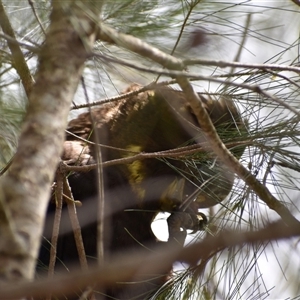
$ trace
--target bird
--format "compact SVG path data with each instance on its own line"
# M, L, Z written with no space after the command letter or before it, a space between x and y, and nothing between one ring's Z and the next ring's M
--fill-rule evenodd
M184 93L169 87L158 87L140 93L141 86L134 84L124 90L122 99L103 104L79 115L68 124L62 157L63 162L72 166L89 166L97 163L97 152L101 151L103 166L104 210L104 259L118 253L143 249L153 249L162 242L157 239L151 228L152 223L159 212L168 212L172 215L168 218L169 243L178 242L183 246L187 230L202 230L207 222L207 217L199 210L222 203L231 191L234 183L234 173L209 149L209 143ZM90 257L89 264L95 263L97 252L97 223L96 206L99 189L97 170L94 168L86 172L72 171L67 177L74 199L82 202L82 207L77 209L86 255ZM230 151L240 160L246 146L237 141L247 132L247 125L237 107L229 96L222 95L217 98L210 95L204 96L199 93L199 99L203 104L223 142L237 142ZM154 279L150 277L142 283L133 285L128 288L124 285L117 285L105 291L108 298L123 299L145 299L157 291L167 279L170 269ZM65 232L59 237L57 249L57 259L64 267L79 260L72 232ZM47 265L49 261L49 243L43 243L40 252L40 261ZM55 205L50 201L45 228L51 229L53 221L49 217L55 209Z

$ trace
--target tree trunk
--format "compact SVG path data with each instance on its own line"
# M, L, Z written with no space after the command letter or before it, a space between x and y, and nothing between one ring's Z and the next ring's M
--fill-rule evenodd
M31 280L34 276L35 263L38 252L45 214L50 192L50 188L62 149L64 138L64 130L67 124L67 119L71 102L76 91L81 76L88 50L92 47L95 38L96 28L94 21L98 18L102 2L97 0L95 5L90 1L77 1L75 5L72 1L53 1L53 9L51 15L51 22L45 42L39 54L39 67L36 76L36 82L30 94L28 109L22 129L17 152L8 173L0 179L0 263L1 267L0 276L0 285L6 283L22 280Z

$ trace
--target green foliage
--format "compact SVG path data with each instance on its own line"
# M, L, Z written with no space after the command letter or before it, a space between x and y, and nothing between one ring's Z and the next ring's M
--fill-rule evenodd
M281 2L235 1L205 1L181 0L151 1L119 0L106 2L103 12L103 20L120 31L138 37L162 50L181 58L225 60L261 64L257 66L223 67L212 63L206 65L192 64L187 68L191 73L208 77L192 81L196 90L205 94L211 93L218 97L224 95L233 99L238 106L243 118L248 120L248 130L235 139L218 130L223 141L238 143L232 147L238 151L239 143L248 146L240 160L295 216L299 217L300 160L299 155L300 136L298 111L300 103L300 87L299 74L288 70L289 66L299 67L299 8L290 1L282 7ZM300 295L298 272L300 263L297 258L299 250L298 240L291 239L284 242L255 245L217 251L205 261L192 268L178 272L156 295L155 299L264 299L279 295L296 297ZM98 41L94 50L99 56L92 57L87 61L84 76L85 85L91 102L118 94L124 87L134 81L144 85L159 77L159 71L155 75L145 72L150 69L163 70L160 66L128 50ZM225 202L207 211L211 222L206 232L191 236L191 242L200 241L205 235L216 234L221 230L255 230L264 227L266 223L278 218L240 179L236 178L234 187ZM1 37L0 66L0 169L4 167L15 151L25 104L21 85L13 67L11 57L5 41ZM43 31L27 1L4 1L18 40L38 48L44 41ZM45 29L49 23L50 1L36 1L35 9ZM37 66L36 55L23 47L23 53L33 75ZM193 47L194 33L197 29L203 31L205 36L204 43ZM77 105L87 101L82 84L74 100ZM286 70L265 68L263 64L286 66ZM127 65L121 64L117 59L145 69L143 72ZM171 79L163 75L159 81ZM186 161L187 166L192 161L190 156ZM193 160L206 158L193 156ZM286 281L280 284L285 275ZM72 116L78 113L73 111Z

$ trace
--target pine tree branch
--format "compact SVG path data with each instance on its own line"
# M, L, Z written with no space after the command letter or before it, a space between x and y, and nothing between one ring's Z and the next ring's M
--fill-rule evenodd
M13 61L13 65L19 75L26 93L28 98L29 97L34 81L31 75L23 54L18 43L13 43L12 41L8 40L7 39L8 46L10 49L12 55ZM2 1L0 1L0 25L4 33L13 39L16 40L15 34L8 17L5 11Z
M300 235L300 226L291 226L287 227L281 220L277 222L272 223L257 231L238 232L234 231L224 231L215 236L208 236L202 241L184 248L168 245L157 248L157 251L150 252L140 251L133 254L132 252L112 257L111 260L100 264L97 268L82 272L81 270L75 271L67 275L59 275L55 278L50 280L45 279L31 283L25 283L6 287L1 290L0 300L15 299L19 297L29 296L40 298L51 292L53 296L65 295L74 292L74 286L79 290L92 285L99 287L111 287L117 282L123 282L130 281L138 275L141 270L141 265L150 274L160 274L161 271L167 269L170 265L176 261L184 262L192 266L196 266L199 260L208 258L211 253L216 254L224 249L238 246L242 247L246 244L254 245L260 243L268 243L272 241L286 239Z
M205 80L210 82L214 82L228 86L233 86L246 89L252 91L272 100L273 102L277 103L286 108L295 114L300 118L300 112L295 108L291 106L274 95L269 93L262 89L261 89L259 85L254 85L243 83L231 82L227 80L223 80L212 76L206 76L200 75L193 73L188 73L184 71L168 70L156 68L151 68L151 69L143 67L138 66L135 64L128 63L119 59L107 57L101 54L95 53L94 52L90 55L101 57L106 59L106 60L133 68L133 69L149 73L156 74L164 75L177 78L179 77L192 79L195 80ZM170 65L174 63L171 60ZM176 67L179 65L175 64L173 65ZM159 62L159 59L155 60Z
M0 33L0 37L4 38L6 40L12 44L15 44L20 46L34 53L38 53L40 49L39 47L29 45L23 42L21 42L13 38L6 34Z
M39 17L37 13L34 5L35 1L33 0L28 0L29 5L30 5L34 15L44 35L46 35L46 32Z
M271 194L267 187L262 184L251 172L244 167L226 147L220 138L203 104L200 100L198 96L194 91L189 81L185 78L179 77L178 82L185 94L201 127L207 138L213 151L217 154L221 161L242 179L244 180L247 185L251 187L261 200L265 202L269 208L277 212L286 223L286 224L295 226L300 225L299 221L295 218L287 208L275 197Z
M134 52L144 57L146 57L152 60L169 69L176 70L184 70L184 65L182 61L157 49L157 48L150 45L138 38L119 32L105 24L99 24L99 29L97 38L98 38L104 41L107 41Z
M207 152L204 148L197 144L196 145L192 145L163 151L147 153L148 152L142 152L131 156L118 159L109 160L102 163L102 167L106 167L115 165L126 164L139 160L157 158L186 158L187 155L198 154L202 152L207 154ZM60 168L65 172L69 171L78 172L87 172L96 169L98 166L98 164L78 165L68 165L66 161L62 161ZM240 142L225 143L227 148L231 148L239 146L249 146L254 144L250 141L244 141ZM128 152L128 150L111 147L112 148L117 149L121 151ZM98 145L106 149L105 145L100 145ZM213 155L211 158L215 158Z
M300 67L284 65L270 64L251 64L236 62L223 61L217 60L195 59L188 59L183 61L186 66L198 64L205 66L216 66L222 68L231 67L238 68L257 69L265 71L271 70L278 71L289 71L294 72L298 74L300 74Z
M299 222L283 204L275 197L271 194L267 187L263 185L260 181L237 160L226 147L218 135L216 130L211 120L198 96L194 91L186 76L182 76L179 73L176 77L179 84L185 94L188 101L213 151L217 154L221 161L242 179L243 179L268 207L278 213L285 222L290 225L299 225ZM169 69L182 71L185 65L183 61L165 53L138 39L128 35L120 33L106 25L102 23L98 25L100 26L98 38L115 44L119 46L135 52L156 62ZM259 86L247 86L252 90L262 94L281 104L287 105L275 97L262 90ZM293 108L288 106L289 109L299 116L299 112ZM300 68L290 67L287 69L299 72ZM237 63L231 63L231 66L238 66ZM229 84L227 81L223 84ZM245 84L240 85L245 87Z

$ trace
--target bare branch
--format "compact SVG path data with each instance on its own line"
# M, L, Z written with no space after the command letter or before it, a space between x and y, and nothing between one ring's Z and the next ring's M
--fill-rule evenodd
M18 44L10 41L7 41L11 52L14 64L14 67L19 75L21 79L23 86L28 98L31 91L34 81L30 73L30 71L24 58L24 56ZM5 11L2 1L0 1L0 25L4 33L12 38L16 40L15 34L8 17Z
M235 56L233 61L236 62L238 62L242 53L242 51L245 45L248 35L248 33L251 21L251 13L248 13L246 20L246 22L244 28L243 37L238 49L238 51ZM229 74L235 73L234 72L235 67L233 66L232 66L229 72Z
M197 60L191 59L183 61L186 66L198 64L205 66L216 66L221 68L230 67L239 68L258 69L266 71L268 70L283 71L289 71L294 72L298 74L300 73L300 67L289 66L285 65L267 64L251 64L235 62L219 61L213 60L195 59Z
M145 91L154 89L154 87L163 86L164 86L176 83L176 81L174 80L169 80L171 81L156 83L152 82L149 84L140 88L141 89L136 90L113 97L99 100L87 104L75 105L71 108L72 110L77 109L85 108L99 105L103 105L103 104L121 100L126 98L131 97L140 93L145 92Z
M144 57L149 58L167 68L175 70L184 70L184 65L181 60L177 59L173 56L167 54L135 37L118 32L114 29L105 24L101 23L99 27L99 34L97 37L104 41L108 41L122 47L139 54Z
M156 158L186 158L187 155L191 155L196 153L198 154L202 152L206 153L205 147L201 147L200 145L197 144L163 151L148 153L143 152L127 157L116 159L110 160L102 163L102 166L105 167L116 165L125 164L131 163L137 160ZM87 172L97 168L98 164L92 164L81 166L68 165L62 161L61 163L61 167L64 171ZM248 146L254 144L250 141L244 141L242 142L238 142L226 143L226 148L232 148L238 146ZM124 149L127 153L129 151ZM101 147L104 145L100 145ZM214 156L211 157L214 158Z
M254 244L289 238L300 235L300 226L294 226L288 227L281 221L267 225L262 230L246 232L227 231L221 232L217 237L209 236L202 241L185 248L177 247L173 244L170 249L170 245L158 248L153 252L136 252L133 256L132 252L118 256L112 257L110 261L103 263L98 267L85 272L78 271L71 274L58 276L54 279L37 281L34 283L25 283L1 289L0 299L7 300L29 295L33 297L41 297L50 292L54 295L65 295L74 291L74 286L79 290L87 286L92 284L98 287L105 287L112 286L117 282L123 282L128 281L139 273L141 265L150 273L155 274L159 273L175 261L181 261L189 264L194 267L199 260L208 258L211 253L217 253L223 249L237 246L241 247L245 244Z
M27 44L23 42L21 42L17 40L16 39L11 37L6 34L0 33L0 37L4 38L6 40L12 44L15 44L25 48L26 49L27 49L34 53L38 53L40 49L39 47L32 46Z
M63 178L61 173L57 172L57 184L55 193L56 207L53 225L52 235L51 240L50 257L49 261L48 278L53 278L54 276L54 272L57 254L57 243L59 235L59 229L61 222L62 209L63 197ZM47 296L47 300L51 300L51 294Z
M29 5L30 5L36 19L41 29L44 34L45 36L46 34L46 32L44 28L38 15L34 6L35 1L33 0L28 0Z
M189 73L180 71L176 71L172 70L172 71L162 69L154 68L149 69L149 68L140 67L135 64L135 65L119 60L121 59L116 59L106 58L107 60L134 68L134 69L149 73L167 75L165 76L177 77L188 78L196 80L196 79L200 80L204 80L210 82L214 82L222 84L226 86L234 86L247 89L254 92L262 95L270 99L274 102L277 103L291 111L295 114L300 118L300 112L295 108L291 106L274 95L271 94L262 89L257 85L253 85L242 83L231 82L227 80L223 80L212 76L205 76L193 73ZM103 54L91 53L95 56L103 57Z
M67 204L69 216L71 223L75 241L78 253L78 255L80 263L82 270L86 270L88 269L88 265L84 247L83 240L81 232L81 228L77 215L76 209L76 205L75 201L67 201ZM64 174L63 183L64 192L69 199L73 199L73 198L70 187L66 178Z

